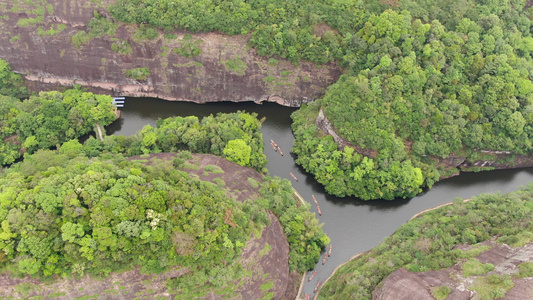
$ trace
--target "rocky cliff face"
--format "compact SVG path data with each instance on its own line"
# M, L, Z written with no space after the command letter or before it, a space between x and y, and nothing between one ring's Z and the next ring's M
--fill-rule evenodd
M47 90L79 84L94 92L111 94L115 96L131 96L156 97L170 100L191 101L200 103L216 101L271 101L287 106L297 107L320 96L328 85L336 81L342 72L336 65L317 66L311 63L303 62L296 66L285 60L270 59L258 56L255 51L247 46L248 36L228 36L216 33L194 34L190 40L185 32L161 32L152 40L143 38L138 26L117 23L106 35L103 24L89 26L89 22L97 16L105 24L112 23L106 8L112 1L47 0L43 3L27 4L22 1L0 1L0 11L3 16L0 20L0 56L10 64L15 72L22 74L31 90ZM147 68L151 73L146 76L127 76L126 71L136 68ZM178 54L172 51L177 48L189 49L195 48L194 53Z
M518 264L531 261L533 256L533 244L530 243L522 247L512 248L505 244L499 244L493 239L479 244L490 247L475 258L480 262L494 264L494 270L477 276L466 276L462 266L458 264L442 270L414 273L401 268L391 273L373 293L372 298L376 300L383 300L392 299L396 300L407 299L434 299L435 289L439 287L449 287L449 293L446 299L486 299L480 294L487 290L496 290L499 286L484 285L480 284L488 275L510 275L514 286L504 293L501 298L506 299L530 299L533 292L533 286L532 277L519 278L515 276L519 271ZM475 247L462 244L456 247L462 250L469 250Z

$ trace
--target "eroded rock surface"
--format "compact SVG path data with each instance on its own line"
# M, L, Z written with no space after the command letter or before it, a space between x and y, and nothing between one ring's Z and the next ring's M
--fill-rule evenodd
M505 295L503 299L530 299L533 294L533 277L519 278L512 276L519 271L518 265L524 262L533 261L533 242L521 247L512 248L507 245L496 243L494 239L479 244L491 247L476 257L482 264L489 263L494 265L494 270L482 275L465 277L461 266L457 264L449 268L435 271L421 272L410 272L403 268L398 269L385 278L380 286L372 294L374 300L433 299L432 290L437 287L442 286L448 286L451 291L447 299L461 300L479 297L473 287L475 280L492 274L503 275L510 275L513 281L514 285ZM473 246L461 245L455 247L464 250L469 250Z
M191 101L201 103L217 101L268 101L287 106L297 107L322 95L326 87L337 80L341 73L340 68L334 64L319 66L303 61L296 66L285 60L271 60L257 55L254 49L247 46L248 36L229 36L216 33L193 34L192 41L200 40L198 45L202 53L191 58L176 54L173 50L183 45L186 32L173 32L178 38L165 38L162 31L154 40L141 40L133 38L138 26L120 23L114 36L100 35L77 47L73 44L72 37L80 31L89 31L88 23L97 11L100 15L110 17L106 8L113 0L102 0L100 5L90 1L68 0L46 0L47 5L26 4L21 1L0 1L0 11L5 18L0 20L0 58L5 59L12 67L14 71L23 75L31 90L38 91L79 84L94 92L111 94L115 96L155 97L170 100ZM150 71L148 78L136 80L125 75L128 69L147 67ZM113 44L131 45L131 52L126 54L113 51ZM56 29L54 34L46 33L49 28Z

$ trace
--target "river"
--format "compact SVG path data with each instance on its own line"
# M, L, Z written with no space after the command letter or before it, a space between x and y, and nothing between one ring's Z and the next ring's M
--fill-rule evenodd
M373 201L364 201L354 198L340 198L327 195L321 185L296 164L290 153L294 138L291 131L291 123L290 114L296 109L281 106L271 103L259 105L252 103L234 103L228 102L204 104L197 104L185 102L171 102L157 99L135 98L127 98L121 119L107 128L107 134L124 135L133 135L148 123L154 127L158 118L195 115L201 117L220 112L233 112L240 110L258 113L259 118L266 117L262 130L265 153L269 162L267 167L271 176L277 176L291 180L295 189L311 204L311 210L316 213L326 233L330 237L333 248L331 257L322 265L323 253L319 262L316 266L317 274L311 282L306 281L302 293L311 293L319 280L322 282L330 276L335 268L349 259L355 254L366 251L374 247L418 212L451 201L457 197L468 198L481 193L498 192L506 193L515 190L533 180L533 169L504 170L476 173L467 173L439 182L431 189L411 199L388 201L381 200ZM283 149L284 157L274 151L270 145L271 138ZM323 215L319 216L312 199L312 194L317 198ZM289 175L290 171L299 179L298 183Z

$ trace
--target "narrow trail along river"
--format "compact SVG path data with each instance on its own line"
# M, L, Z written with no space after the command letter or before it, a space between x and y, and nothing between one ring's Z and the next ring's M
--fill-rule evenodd
M289 179L302 198L311 204L311 211L315 212L325 231L331 239L332 249L331 255L322 265L323 253L315 268L317 273L309 283L307 279L313 270L308 273L302 293L312 294L318 281L324 282L338 266L356 254L373 248L418 212L451 201L456 197L467 198L478 194L499 191L503 193L515 190L533 180L533 169L506 170L476 173L467 173L439 182L431 189L414 198L391 201L378 200L374 201L364 201L354 198L338 198L326 194L321 186L309 175L295 163L290 151L293 145L294 138L290 127L291 123L290 115L295 109L268 103L260 105L252 103L233 103L229 102L205 104L198 104L182 102L170 102L158 99L128 98L124 108L122 118L107 128L108 134L123 135L133 135L146 124L154 126L158 118L194 115L201 117L220 112L233 112L239 110L258 113L259 118L266 117L262 130L265 153L269 161L267 167L271 176L277 176ZM271 138L283 150L284 156L274 151L270 143ZM319 204L322 215L318 216L317 208L313 200L313 194ZM297 177L297 182L290 173Z

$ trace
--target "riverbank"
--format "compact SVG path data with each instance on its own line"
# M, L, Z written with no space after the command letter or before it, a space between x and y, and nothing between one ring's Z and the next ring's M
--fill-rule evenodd
M341 267L354 260L367 253L372 250L370 250L365 252L356 254L346 261L335 268L331 275L328 277L320 287L317 292L314 298L312 299L318 299L318 297L322 288L336 273ZM453 205L455 201L452 201L445 203L419 212L412 216L408 221L408 222L428 212L447 206ZM463 199L464 204L468 202L472 199L471 198L467 199Z

